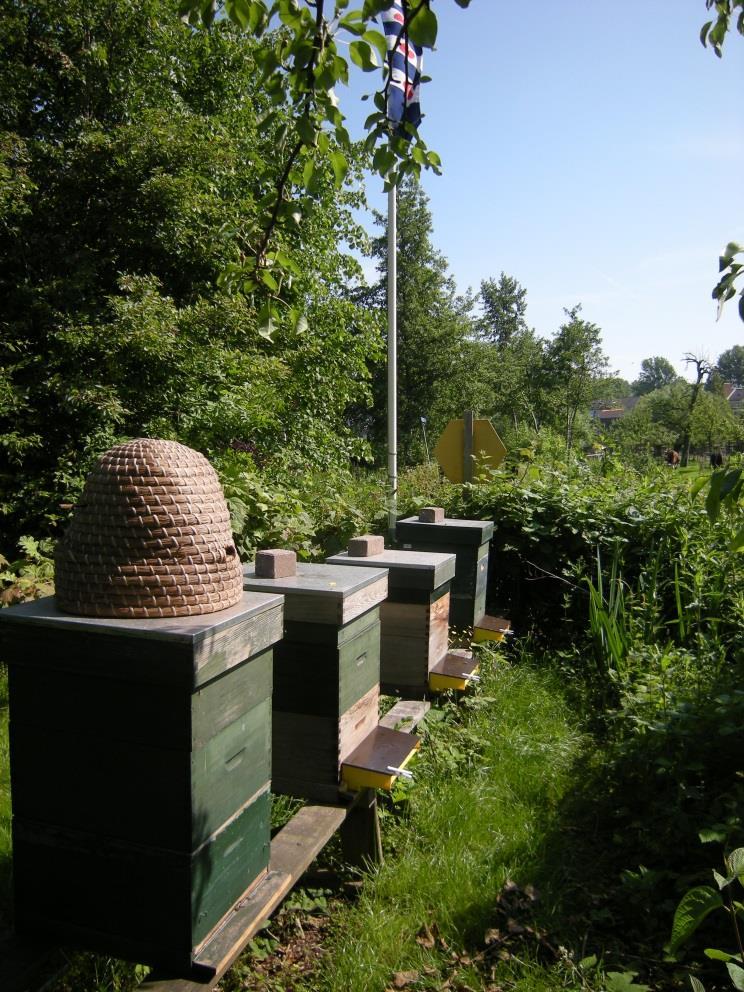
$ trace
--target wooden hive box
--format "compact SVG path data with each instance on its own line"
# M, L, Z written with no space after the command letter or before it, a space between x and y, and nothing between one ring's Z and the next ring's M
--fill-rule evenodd
M380 607L388 594L388 572L382 569L297 563L296 574L277 578L256 577L255 565L244 568L245 589L281 592L285 598L285 636L274 652L272 787L274 791L323 802L338 802L345 760L379 727ZM418 742L408 734L410 750Z
M450 626L457 628L473 627L485 614L489 555L489 543L493 535L493 521L465 520L446 518L437 523L424 522L415 516L399 520L396 527L396 539L403 550L452 554L456 555L456 568L451 590L450 613Z
M239 604L216 614L161 620L124 620L75 617L58 612L51 597L0 612L0 651L9 664L11 771L16 928L21 934L47 934L55 940L188 973L201 945L244 892L267 870L269 857L272 646L282 634L282 597L244 593Z
M429 671L447 654L451 583L455 575L456 557L452 554L384 549L381 553L358 557L346 552L327 558L329 564L351 567L387 568L389 589L387 600L381 605L381 688L383 692L400 695L406 698L423 698L429 690Z

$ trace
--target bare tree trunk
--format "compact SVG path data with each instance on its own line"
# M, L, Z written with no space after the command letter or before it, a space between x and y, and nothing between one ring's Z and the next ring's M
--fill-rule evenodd
M696 380L693 387L683 435L681 462L682 467L687 467L689 460L691 437L691 420L700 391L703 379L711 374L712 366L705 358L688 353L684 357L685 364L694 364L696 368Z

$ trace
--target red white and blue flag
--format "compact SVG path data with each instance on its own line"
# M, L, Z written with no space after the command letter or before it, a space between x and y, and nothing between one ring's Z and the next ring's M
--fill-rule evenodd
M388 68L390 73L387 102L387 115L389 120L399 124L408 123L417 128L421 120L420 97L420 83L423 66L423 49L410 41L405 27L404 0L395 0L382 14L382 17L388 52Z

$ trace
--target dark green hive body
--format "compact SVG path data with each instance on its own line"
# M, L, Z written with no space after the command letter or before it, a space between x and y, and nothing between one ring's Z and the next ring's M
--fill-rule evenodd
M472 627L486 613L486 595L488 575L489 543L493 535L493 522L489 521L446 519L441 523L425 523L414 517L399 520L396 527L396 538L402 549L451 554L456 555L456 569L452 585L450 607L450 627Z
M295 576L273 579L256 577L252 565L244 570L244 588L260 591L275 590L285 596L284 638L274 651L273 732L272 739L272 790L318 801L338 801L340 764L378 724L380 664L380 606L387 592L387 573L376 569L352 569L323 565L299 564Z
M453 554L389 550L376 555L353 557L344 553L329 558L327 563L349 567L362 566L388 569L388 598L381 606L381 690L385 692L411 698L422 698L428 691L429 670L447 653L450 603L450 586L455 574L456 559Z
M117 956L158 963L187 973L199 944L268 865L269 844L272 646L282 635L282 597L246 594L236 607L206 616L161 620L108 620L67 616L57 611L50 599L7 610L0 615L1 651L10 664L10 730L16 927L21 933L38 933Z

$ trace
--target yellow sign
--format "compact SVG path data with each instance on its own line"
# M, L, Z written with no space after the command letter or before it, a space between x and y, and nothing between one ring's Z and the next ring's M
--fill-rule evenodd
M464 419L450 420L433 451L444 473L451 482L460 483L464 482ZM487 467L496 468L501 464L507 452L505 446L488 419L473 419L473 443L472 447L474 460L472 478L476 478L481 470Z

